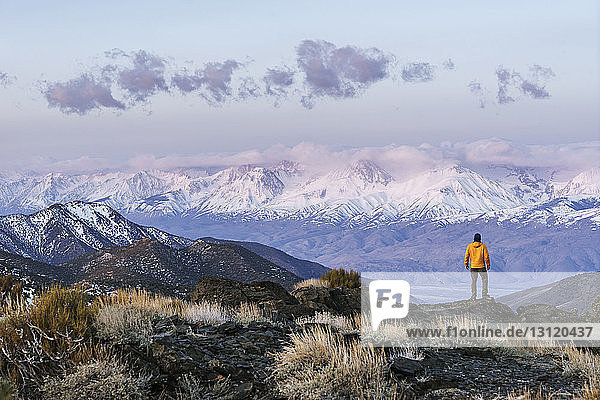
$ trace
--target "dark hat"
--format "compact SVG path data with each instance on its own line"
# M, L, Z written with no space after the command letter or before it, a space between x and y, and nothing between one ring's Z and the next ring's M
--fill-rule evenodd
M474 241L477 242L481 242L481 235L478 233L477 232L474 236Z

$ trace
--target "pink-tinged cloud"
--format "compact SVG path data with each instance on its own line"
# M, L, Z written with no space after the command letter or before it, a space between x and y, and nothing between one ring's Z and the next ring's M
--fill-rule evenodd
M232 96L232 90L231 85L233 73L243 65L239 62L231 59L223 62L212 62L205 64L203 68L191 73L184 71L177 74L171 79L171 85L184 93L198 92L210 105L217 106L225 102L228 98Z
M338 99L356 97L362 93L369 86L388 77L388 69L393 60L393 57L376 48L364 49L352 46L338 48L332 43L320 40L303 40L297 48L297 61L299 69L304 73L304 81L308 92L302 99L303 106L311 109L319 98L329 97Z
M123 69L118 72L118 85L127 92L134 102L142 102L158 92L164 92L169 91L165 81L165 71L166 65L165 60L155 55L149 53L143 50L128 55L133 59L133 67Z
M110 87L103 83L99 82L92 76L88 74L84 74L79 77L65 82L60 82L48 84L44 91L49 107L54 107L58 108L65 113L75 113L81 115L85 114L89 111L103 107L124 110L126 107L124 103L115 99L112 94Z

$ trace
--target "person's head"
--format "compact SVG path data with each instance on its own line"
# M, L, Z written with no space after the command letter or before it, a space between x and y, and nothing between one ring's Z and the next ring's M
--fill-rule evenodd
M481 235L479 233L475 233L474 238L474 242L481 242Z

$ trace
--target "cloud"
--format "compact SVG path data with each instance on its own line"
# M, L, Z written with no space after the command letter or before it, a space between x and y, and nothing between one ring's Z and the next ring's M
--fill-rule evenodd
M455 68L455 64L452 59L449 58L449 59L443 62L442 65L446 70L454 70Z
M8 73L2 72L0 70L0 86L5 87L6 87L13 83L16 79L16 77L12 76L11 77Z
M484 171L491 165L509 165L525 168L541 168L559 171L555 179L568 180L581 171L600 166L600 141L554 145L525 145L494 137L468 142L445 142L433 144L425 143L417 146L405 145L391 145L380 147L370 147L339 149L308 142L301 142L294 146L275 145L263 150L254 149L236 153L223 153L155 156L151 154L141 155L119 161L112 159L83 156L72 160L58 160L45 157L33 157L29 160L11 161L7 166L13 169L32 170L40 173L55 172L86 172L106 169L132 172L142 170L176 170L182 168L204 168L225 167L249 164L267 166L273 165L283 160L288 160L300 163L308 174L318 174L330 172L335 169L344 168L359 160L371 160L392 174L398 180L408 179L433 168L438 168L458 164ZM0 165L6 161L0 160Z
M282 67L268 68L263 78L263 81L265 85L265 93L276 98L275 102L275 106L278 106L280 101L288 96L292 87L294 84L294 77L296 72L286 65Z
M486 104L485 92L481 84L481 83L476 80L470 81L467 85L471 93L472 94L477 97L479 104L480 108L485 108Z
M210 105L215 106L222 104L232 95L231 85L233 72L244 65L234 59L230 59L223 62L212 62L205 64L202 69L197 69L193 74L185 71L179 73L174 76L171 81L171 85L177 88L184 93L189 93L197 91Z
M497 99L499 104L505 104L515 102L520 94L528 96L534 99L542 99L549 98L550 94L546 88L547 82L556 75L551 68L535 64L529 67L529 76L525 78L518 72L509 70L500 65L496 70L496 74L498 85Z
M320 40L303 40L297 48L297 61L300 71L304 73L304 83L307 89L307 93L302 99L302 104L308 108L312 108L318 98L329 97L338 99L356 97L372 84L388 77L388 68L393 59L393 57L376 48L364 49L352 46L347 46L339 48L332 43Z
M177 67L176 61L142 50L127 52L120 49L113 49L104 53L104 59L88 69L78 77L66 82L46 83L41 89L50 107L56 107L65 113L76 113L82 115L94 109L109 108L116 110L129 109L141 103L148 104L153 96L161 93L182 94L195 94L206 101L210 106L220 106L232 101L243 101L265 97L270 98L276 107L284 100L292 96L308 109L313 108L319 100L329 98L338 100L358 97L374 84L387 79L400 79L408 83L428 82L436 78L436 69L454 70L455 62L449 58L439 66L426 62L412 62L400 65L395 56L376 48L362 48L349 45L342 48L324 40L303 40L296 48L296 66L285 65L269 68L262 74L257 75L247 71L248 62L240 62L233 58L220 62L207 62L199 68ZM495 72L498 86L497 103L504 104L514 102L525 96L535 99L542 99L551 97L546 84L554 75L552 69L535 64L529 68L528 77L499 65ZM483 109L488 103L486 96L487 92L478 81L474 80L467 85ZM11 78L5 73L0 73L0 86L6 86Z
M415 62L404 65L401 72L401 78L406 82L416 83L417 82L427 82L433 80L434 76L435 66L429 63L423 62Z
M160 91L164 92L168 91L168 87L165 82L165 69L166 65L165 60L155 55L149 53L143 50L138 51L127 56L132 58L133 67L122 69L114 68L118 70L118 85L123 89L128 92L135 102L144 102L151 96ZM113 57L125 54L116 48L113 52Z
M94 109L98 109L102 107L124 110L126 108L124 103L115 99L112 94L110 87L98 81L92 76L88 74L84 74L79 77L65 82L59 82L47 84L44 93L50 107L56 107L66 114L74 113L82 115Z

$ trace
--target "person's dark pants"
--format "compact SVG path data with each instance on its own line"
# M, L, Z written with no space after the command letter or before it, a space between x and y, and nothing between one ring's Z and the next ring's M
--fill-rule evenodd
M481 276L482 286L482 297L486 297L488 294L488 276L486 268L471 268L470 273L471 271L471 286L472 298L476 298L477 292L477 280L478 276Z

